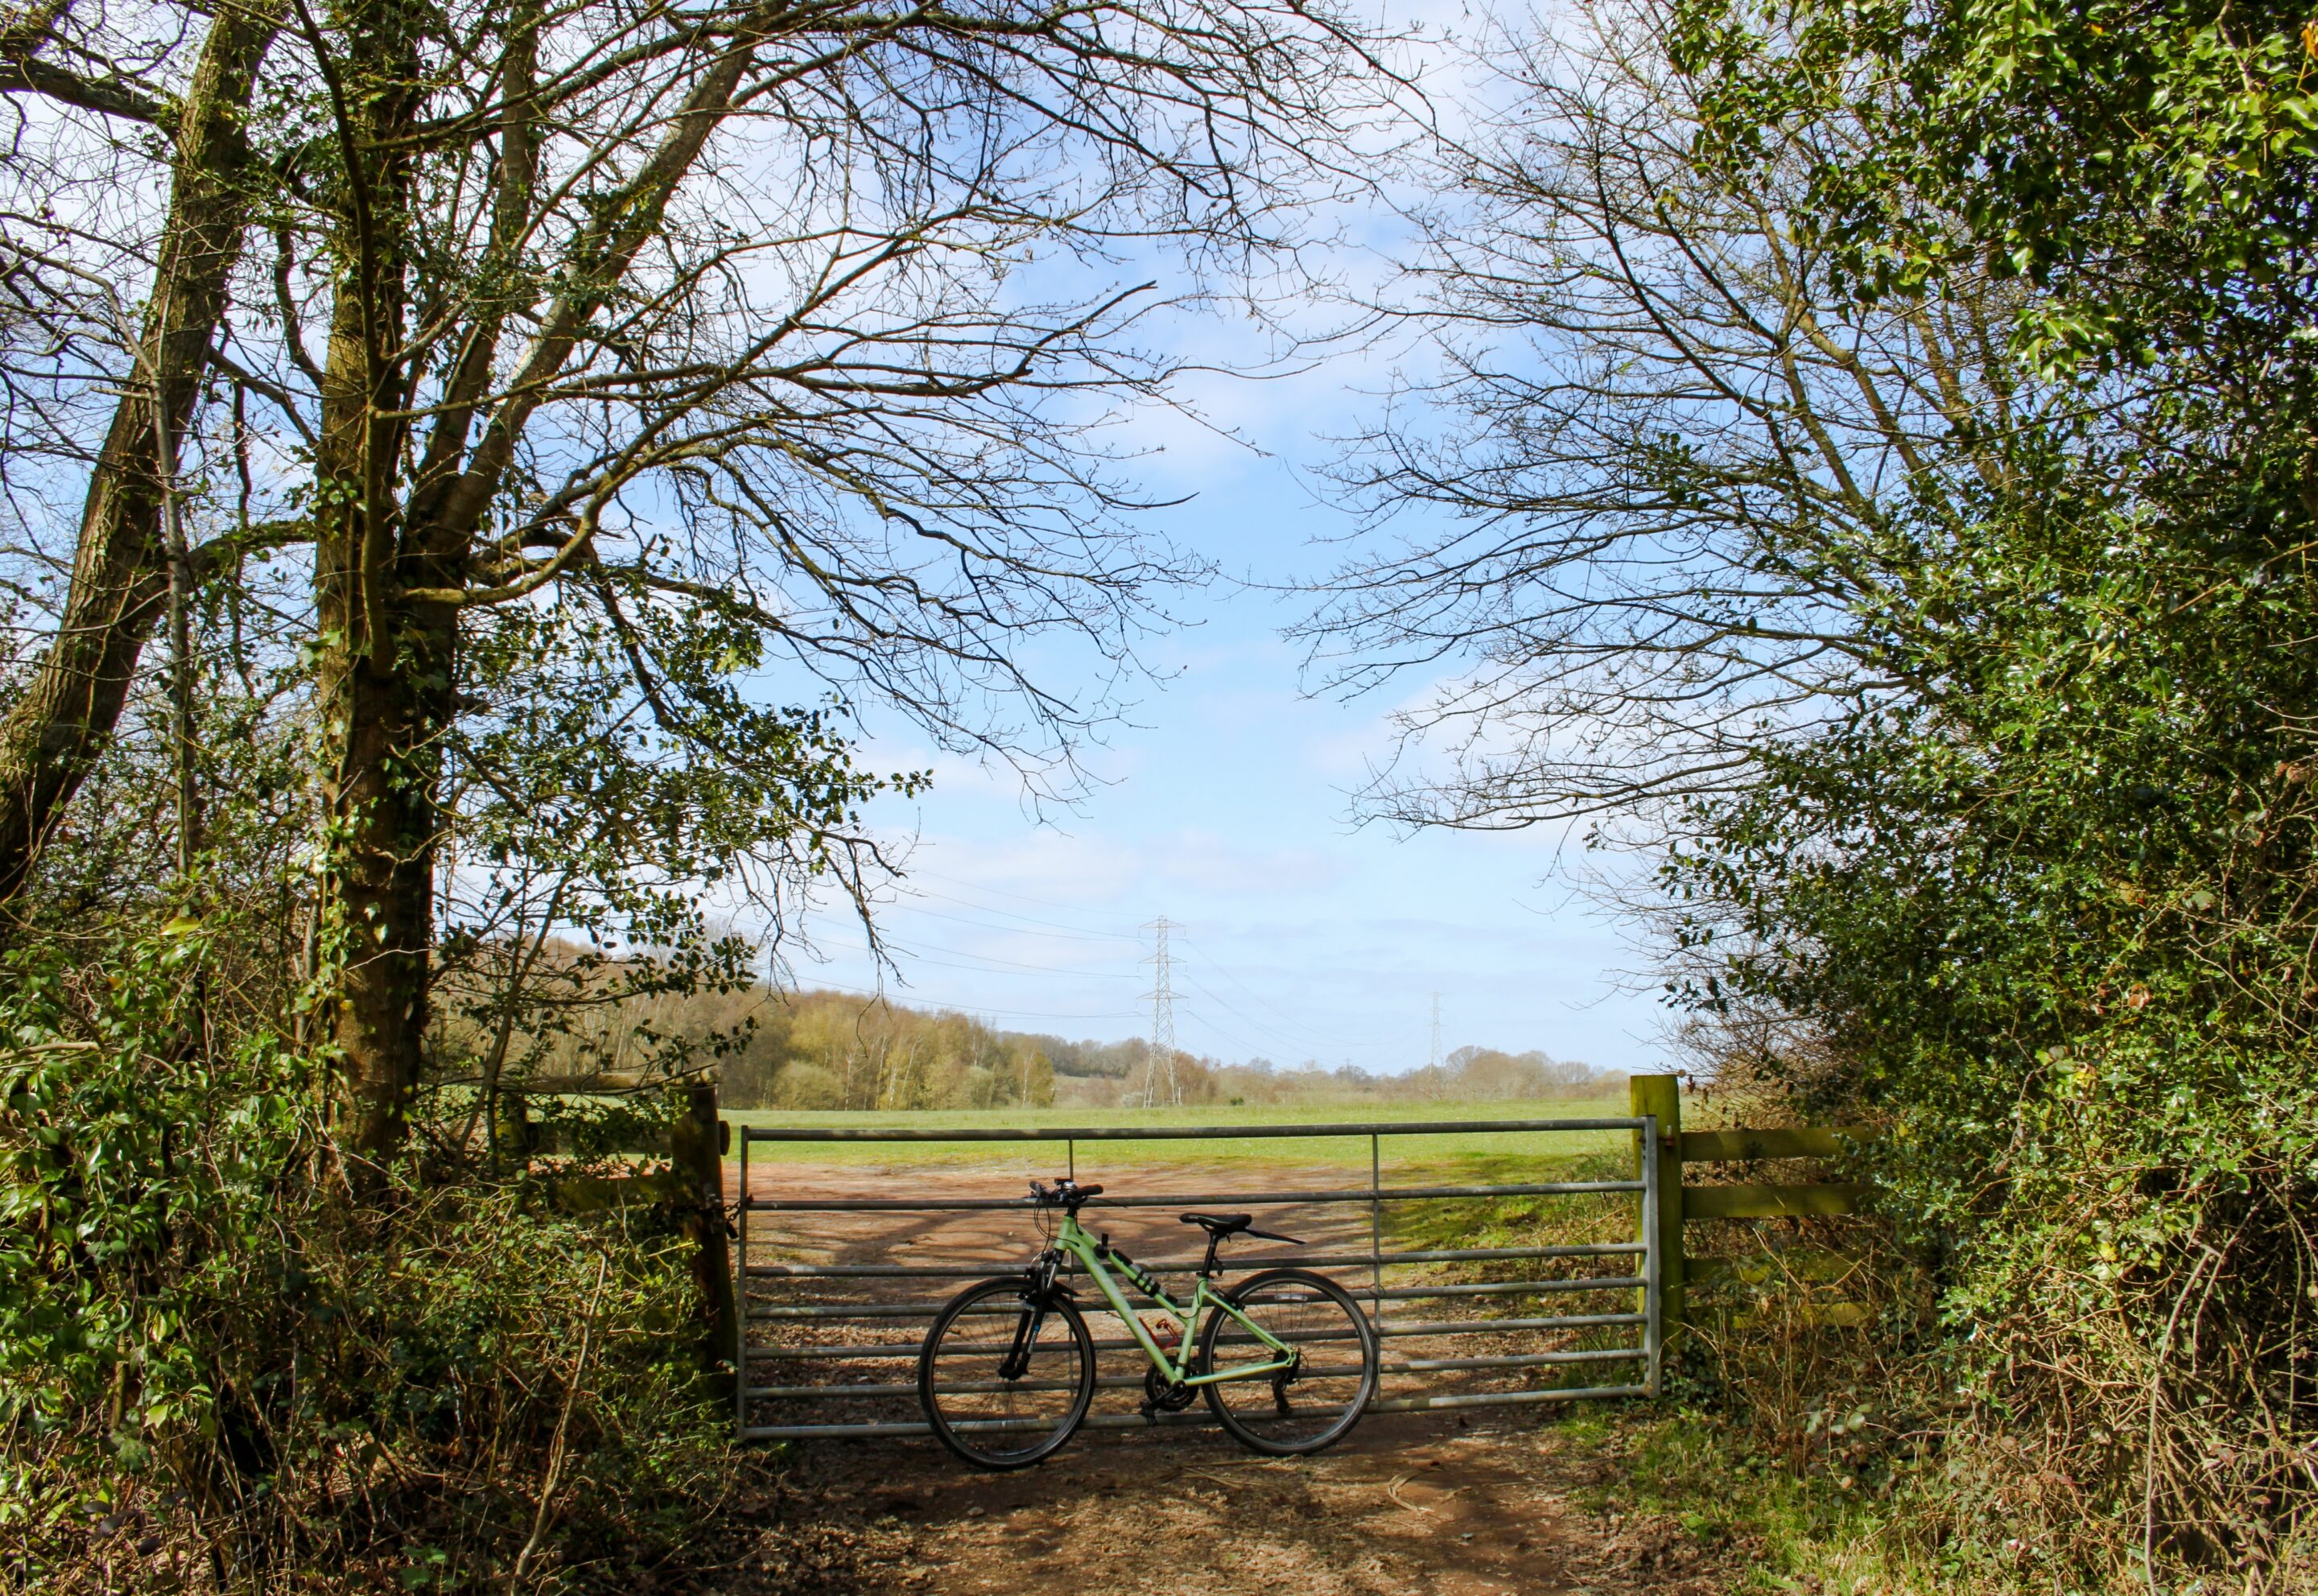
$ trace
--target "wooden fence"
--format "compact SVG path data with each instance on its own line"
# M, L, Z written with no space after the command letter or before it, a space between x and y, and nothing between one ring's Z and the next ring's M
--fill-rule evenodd
M714 1374L732 1360L738 1309L728 1239L732 1232L723 1193L723 1156L730 1148L732 1126L720 1118L715 1084L697 1080L686 1088L683 1112L664 1129L630 1139L605 1151L668 1161L669 1169L626 1175L562 1176L551 1181L552 1200L565 1212L582 1213L630 1205L669 1206L676 1214L690 1245L690 1267L704 1314L699 1347L703 1367ZM523 1099L532 1097L597 1097L624 1095L642 1084L632 1078L606 1075L579 1080L553 1080L502 1089L520 1114Z
M1857 1265L1846 1255L1823 1251L1794 1251L1752 1259L1689 1257L1685 1242L1686 1225L1712 1222L1849 1215L1860 1212L1865 1188L1856 1183L1685 1185L1684 1173L1690 1166L1838 1157L1867 1136L1863 1131L1820 1127L1684 1131L1678 1076L1648 1075L1631 1079L1631 1114L1656 1116L1661 1131L1658 1147L1645 1150L1636 1135L1635 1160L1654 1155L1659 1161L1658 1239L1663 1264L1665 1323L1669 1338L1688 1320L1688 1289L1732 1283L1759 1285L1790 1278L1819 1282L1838 1280ZM1856 1304L1829 1303L1814 1310L1819 1322L1837 1325L1864 1323L1866 1312Z

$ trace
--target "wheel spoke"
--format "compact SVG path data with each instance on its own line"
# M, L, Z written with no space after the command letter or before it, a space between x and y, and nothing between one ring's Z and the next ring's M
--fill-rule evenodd
M1316 1450L1340 1438L1355 1423L1373 1393L1377 1361L1373 1338L1356 1305L1317 1277L1300 1274L1257 1277L1235 1294L1235 1304L1247 1319L1289 1347L1298 1361L1291 1370L1217 1381L1206 1388L1212 1410L1240 1439L1262 1451L1288 1453ZM1271 1363L1273 1354L1248 1328L1218 1311L1202 1332L1202 1360L1206 1367L1221 1371Z
M1081 1420L1092 1392L1094 1367L1092 1340L1076 1314L1060 1305L1035 1311L1015 1282L1001 1280L970 1287L943 1311L930 1331L920 1362L920 1394L930 1421L950 1449L984 1467L1015 1467L1038 1459L1062 1444Z

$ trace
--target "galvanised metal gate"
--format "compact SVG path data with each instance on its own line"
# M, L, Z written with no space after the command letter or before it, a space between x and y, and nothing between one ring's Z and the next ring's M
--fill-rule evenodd
M1112 1178L1083 1217L1090 1229L1147 1220L1154 1211L1244 1206L1268 1229L1290 1223L1328 1233L1315 1246L1228 1257L1226 1278L1289 1262L1328 1273L1367 1305L1386 1355L1374 1413L1658 1394L1662 1339L1658 1158L1639 1156L1635 1179L1387 1186L1383 1144L1394 1137L1631 1131L1639 1149L1657 1147L1658 1118L1644 1117L1184 1127L975 1129L741 1127L738 1215L736 1407L742 1439L924 1436L913 1378L921 1330L957 1285L1023 1266L1036 1246L1026 1225L991 1227L997 1216L1031 1214L1028 1196L975 1195L973 1166L855 1174L814 1165L813 1184L759 1196L767 1166L750 1152L772 1144L1061 1143L1068 1174L1079 1177L1081 1143L1365 1137L1369 1143L1368 1182L1163 1193ZM1541 1246L1388 1249L1386 1209L1404 1204L1631 1193L1638 1201L1614 1222L1631 1238ZM1100 1301L1084 1299L1100 1357L1099 1392L1141 1392L1140 1350ZM1601 1367L1626 1373L1617 1383L1536 1385L1523 1371ZM1446 1281L1420 1278L1442 1265L1517 1265L1529 1278ZM1155 1421L1098 1406L1089 1428L1141 1428ZM1137 1258L1161 1277L1197 1267L1196 1249L1184 1255ZM1532 1299L1538 1311L1488 1317L1475 1309L1506 1297ZM805 1235L811 1218L837 1221L850 1238ZM768 1258L819 1245L830 1252L822 1261ZM1207 1423L1203 1412L1161 1413L1160 1423Z

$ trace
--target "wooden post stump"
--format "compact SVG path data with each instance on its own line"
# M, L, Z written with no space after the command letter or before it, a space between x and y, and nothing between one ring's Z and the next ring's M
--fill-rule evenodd
M687 1088L686 1112L672 1128L669 1152L687 1195L686 1233L692 1242L692 1269L709 1321L701 1346L703 1366L714 1374L728 1362L736 1341L738 1307L727 1238L723 1181L723 1154L727 1130L718 1116L716 1089L713 1084L700 1083Z
M1636 1116L1653 1115L1658 1118L1658 1143L1654 1149L1642 1147L1640 1132L1635 1134L1635 1179L1645 1179L1643 1158L1656 1158L1658 1181L1658 1233L1662 1293L1662 1328L1668 1348L1677 1343L1685 1314L1684 1206L1680 1083L1677 1075L1636 1075L1630 1078L1630 1112Z

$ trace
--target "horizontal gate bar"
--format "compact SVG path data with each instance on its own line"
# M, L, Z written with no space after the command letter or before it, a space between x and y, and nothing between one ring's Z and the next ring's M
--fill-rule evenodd
M1590 1244L1526 1248L1437 1249L1398 1252L1235 1257L1228 1261L1233 1271L1293 1266L1306 1268L1360 1268L1441 1262L1588 1257L1638 1254L1646 1251L1644 1242L1605 1242ZM973 1278L1010 1273L1003 1263L971 1263L957 1265L816 1265L783 1263L749 1266L750 1277L766 1278ZM1137 1261L1139 1266L1155 1273L1193 1269L1204 1260L1195 1255ZM1074 1266L1067 1272L1081 1277L1084 1271Z
M1443 1372L1549 1366L1593 1362L1641 1359L1648 1357L1647 1349L1640 1347L1570 1349L1517 1355L1483 1356L1457 1358L1415 1358L1382 1366L1382 1373Z
M1380 1376L1557 1366L1579 1363L1643 1359L1646 1349L1638 1347L1457 1358L1415 1359L1380 1364ZM750 1386L746 1396L764 1400L916 1397L920 1388L914 1383ZM1075 1388L1075 1381L1020 1381L1010 1386L993 1381L937 1387L943 1394L1005 1390L1061 1390ZM1141 1388L1144 1376L1098 1376L1099 1388ZM1307 1369L1307 1375L1355 1373L1357 1366Z
M1615 1398L1647 1395L1650 1392L1645 1384L1600 1387L1539 1390L1496 1394L1462 1394L1389 1398L1370 1403L1366 1412L1420 1412L1435 1410L1467 1409L1504 1405L1521 1405L1563 1401Z
M913 1383L750 1387L748 1394L751 1398L774 1399L876 1399L917 1396L920 1388ZM993 1379L940 1384L936 1390L942 1394L978 1394L1020 1392L1045 1393L1075 1391L1078 1383L1074 1379L1024 1379L1010 1382ZM1142 1375L1099 1376L1094 1383L1098 1389L1143 1389L1146 1382ZM1361 1366L1351 1364L1343 1366L1313 1367L1299 1371L1304 1377L1357 1376Z
M776 1143L864 1142L868 1143L1201 1140L1302 1138L1408 1134L1416 1135L1631 1130L1641 1128L1640 1117L1542 1120L1493 1120L1353 1123L1240 1126L1181 1126L1029 1127L998 1129L957 1129L742 1126L741 1133L744 1141Z
M1750 1185L1685 1188L1684 1214L1686 1220L1748 1219L1795 1216L1838 1216L1857 1213L1870 1188L1861 1182L1793 1186Z
M1640 1192L1645 1184L1635 1179L1406 1188L1361 1188L1302 1192L1197 1194L1094 1198L1086 1206L1097 1208L1169 1207L1212 1207L1237 1204L1273 1206L1550 1195L1575 1195ZM892 1198L807 1199L746 1197L739 1206L751 1212L982 1212L1035 1209L1038 1205L1027 1197L1019 1198Z
M1640 1289L1645 1283L1640 1277L1624 1278L1584 1278L1576 1279L1438 1285L1376 1290L1348 1287L1350 1294L1359 1300L1392 1302L1455 1297ZM750 1308L746 1317L758 1321L816 1321L930 1317L948 1305L940 1302L786 1305ZM988 1312L994 1316L1014 1311L993 1308Z
M1384 1289L1346 1284L1345 1290L1356 1300L1373 1303L1470 1296L1640 1289L1644 1284L1641 1277L1583 1277L1560 1279L1440 1284ZM898 1318L932 1315L947 1305L939 1303L876 1303L863 1304L776 1305L767 1308L750 1308L748 1317L758 1320ZM1019 1309L993 1306L981 1311L980 1317L1006 1316ZM1089 1313L1102 1314L1112 1312L1106 1305L1091 1302L1084 1305ZM1131 1291L1127 1294L1146 1303L1154 1312L1163 1311L1143 1293ZM751 1304L769 1300L751 1295Z
M1846 1143L1856 1143L1876 1140L1872 1131L1856 1126L1839 1128L1802 1127L1756 1130L1685 1131L1679 1134L1679 1152L1685 1162L1746 1161L1790 1159L1827 1159L1841 1156Z
M1554 1402L1617 1398L1649 1394L1646 1385L1622 1385L1470 1394L1390 1398L1371 1403L1366 1411L1371 1413L1528 1404ZM750 1426L741 1431L743 1439L876 1439L930 1436L930 1428L922 1422L849 1424ZM1123 1430L1152 1427L1155 1421L1137 1414L1090 1414L1082 1427L1090 1430ZM1213 1416L1196 1412L1156 1415L1156 1424L1214 1424ZM1039 1428L1027 1422L1019 1428Z
M1576 1329L1645 1323L1648 1316L1640 1312L1405 1323L1384 1322L1372 1327L1379 1337L1390 1338L1518 1331ZM813 1358L916 1358L921 1350L921 1342L785 1346L750 1346L745 1349L750 1361ZM1128 1338L1095 1340L1092 1344L1097 1351L1140 1349L1140 1344ZM1002 1351L1006 1347L995 1341L972 1344L975 1349ZM1316 1339L1310 1334L1283 1333L1282 1340Z

